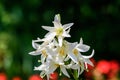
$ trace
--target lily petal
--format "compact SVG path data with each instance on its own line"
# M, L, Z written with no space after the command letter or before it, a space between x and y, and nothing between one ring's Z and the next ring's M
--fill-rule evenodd
M80 68L81 69L78 75L82 74L84 70L84 63L82 62L81 61Z
M60 68L64 75L65 75L70 78L70 77L66 69L64 68L66 67L60 66Z
M58 38L59 45L61 48L63 40L63 39L60 35Z
M38 49L40 45L39 44L34 42L35 41L32 41L32 45L34 49Z
M81 37L80 40L79 44L83 44L83 39Z
M57 28L62 27L62 24L59 22L53 21L54 27Z
M40 66L36 67L34 67L34 70L41 70L39 71L44 70L46 70L47 66L45 63L41 64Z
M46 58L46 56L42 55L41 56L41 63L44 63Z
M83 58L89 58L93 57L94 53L94 50L93 50L91 55L87 56L82 55Z
M73 69L78 69L79 68L78 64L75 64L70 67Z
M62 35L64 37L71 37L65 30Z
M77 57L71 52L67 54L69 55L68 56L76 63L78 63Z
M49 72L49 74L54 72L57 68L58 66L53 63L52 62L49 68L48 74Z
M54 31L55 28L54 27L46 26L42 26L42 28L46 30L51 32Z
M63 27L65 30L71 27L74 23L67 23L69 24L64 24Z
M69 30L66 30L67 33L69 33L71 28L67 29Z
M83 44L78 44L77 49L81 52L87 52L90 48L90 46Z
M92 66L94 66L92 62L88 59L83 60L88 64Z
M49 33L45 35L45 40L48 41L54 40L52 39L55 37L56 33L54 32L47 32Z
M61 22L60 15L61 14L57 14L56 16L55 14L54 21L57 22Z
M40 55L41 53L42 52L33 51L29 53L28 54L36 56L36 55Z

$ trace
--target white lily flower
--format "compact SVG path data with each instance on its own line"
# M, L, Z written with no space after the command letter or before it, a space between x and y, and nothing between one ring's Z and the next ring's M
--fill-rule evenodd
M74 24L73 23L69 23L64 25L61 24L60 19L60 15L58 14L59 15L55 15L54 22L53 20L54 27L46 26L42 26L42 28L48 31L49 31L45 36L46 38L50 38L50 37L54 38L56 36L58 38L59 46L61 47L62 46L62 42L64 37L70 37L69 33L68 32L70 31L70 27Z
M47 80L49 80L49 76L50 74L48 70L49 68L49 64L50 63L47 62L43 63L39 66L38 67L34 67L34 70L42 71L40 74L41 77L45 77L43 76L47 75Z
M91 64L89 65L93 66L93 63L88 59L90 58L86 58L87 56L86 57L82 56L79 52L76 56L78 60L78 63L76 63L72 61L73 62L69 64L68 67L73 69L78 70L78 78L80 74L83 74L81 73L85 70L87 70L87 66L89 66L86 64ZM90 56L94 54L94 49L92 53Z
M42 64L38 67L34 67L36 68L33 70L38 70L46 72L43 74L48 75L52 73L59 67L60 67L60 69L64 75L67 75L65 76L70 77L68 73L67 74L66 66L64 64L64 58L56 53L52 51L48 51L51 52L49 56L52 56L48 58L47 58L46 62ZM52 58L51 59L51 57L52 57Z
M51 64L52 64L49 69L51 74L53 72L59 67L60 67L61 72L68 77L70 77L66 69L67 68L65 64L64 66L64 62L58 61L58 59L54 59L54 62L52 59ZM60 58L59 59L60 61Z
M91 48L87 45L83 44L83 41L81 37L80 42L76 47L74 51L76 53L78 54L76 54L79 60L80 61L84 61L86 63L84 64L90 64L92 67L93 65L92 63L89 59L93 57L94 53L94 50L93 50L91 55L87 56L82 55L80 52L86 52ZM87 65L86 65L86 69L87 69Z
M91 65L92 67L93 65L93 63L89 60L94 54L94 50L93 50L91 55L87 56L82 55L80 52L85 52L89 50L89 46L88 46L84 44L83 45L83 41L81 37L80 43L76 45L77 46L73 49L73 53L76 55L74 55L77 59L78 63L76 63L76 64L71 66L71 68L76 69L78 69L78 76L85 70L87 70L87 64Z
M45 36L43 39L37 38L37 40L33 40L32 43L33 48L36 49L36 50L29 53L31 55L40 55L40 59L41 65L37 67L34 67L34 70L38 70L41 71L40 75L44 77L45 76L47 76L47 80L49 80L49 78L50 74L54 72L57 68L60 68L61 72L68 77L70 77L70 76L67 71L67 69L70 69L77 70L78 74L78 76L83 73L84 70L87 70L87 64L93 66L93 64L90 60L90 59L94 54L94 50L93 50L91 55L87 56L80 54L86 52L90 49L90 46L83 44L83 41L81 37L79 44L78 42L70 43L63 39L66 37L71 37L69 33L71 28L70 28L73 24L74 23L70 23L63 25L61 24L60 15L58 14L59 15L55 15L53 23L54 25L54 27L47 26L43 26L41 27L48 31L49 31Z
M57 47L59 48L55 50L57 51L50 50L52 49L47 49L49 54L49 56L51 56L49 59L50 63L49 68L49 73L51 73L55 71L59 66L60 68L60 69L64 75L67 75L65 76L70 77L68 73L67 72L66 68L67 68L65 64L64 65L64 60L66 56L66 50L65 49L67 48L63 47Z

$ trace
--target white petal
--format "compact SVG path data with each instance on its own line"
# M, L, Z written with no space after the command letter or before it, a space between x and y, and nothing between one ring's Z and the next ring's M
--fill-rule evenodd
M68 55L75 63L78 63L77 57L71 52L69 52Z
M59 45L61 48L63 41L63 39L60 35L58 38Z
M83 39L81 37L80 40L79 44L83 44Z
M69 30L66 30L67 33L69 33L71 28L67 29Z
M41 64L40 66L36 67L34 67L34 70L46 70L47 66L46 64Z
M69 50L71 50L71 51L77 46L78 42L76 42L72 43L68 42Z
M87 56L82 55L83 58L89 58L93 57L94 53L94 50L93 50L91 55Z
M54 36L55 38L56 33L54 32L50 32L45 35L45 40L50 41L48 40L53 40Z
M40 48L38 47L41 46L37 43L34 42L37 40L32 40L32 45L34 49Z
M47 48L47 54L49 59L53 59L54 56L56 56L57 52L55 51L50 50L52 49Z
M92 62L88 59L86 59L85 62L90 65L93 66L94 66Z
M68 61L70 58L67 56L64 60L64 61Z
M40 42L44 41L44 39L40 39L38 36L37 40L33 40L33 42Z
M64 24L63 27L65 30L71 27L74 23L67 23L69 24Z
M46 58L44 55L41 55L41 63L44 63Z
M79 44L77 48L80 52L87 52L90 48L90 46L82 44Z
M56 22L60 22L60 14L56 14L58 15L55 15L54 20Z
M80 74L80 67L79 65L78 72L78 78Z
M60 68L64 75L65 75L70 78L70 77L66 69L64 68L66 67L60 66Z
M46 26L42 26L42 28L46 30L51 32L54 31L55 28L54 27Z
M44 39L40 39L38 36L37 39L35 42L44 41Z
M73 69L78 69L79 68L78 64L75 64L70 67Z
M41 53L42 52L33 51L28 54L33 55L40 55Z
M51 32L47 32L49 33L45 34L45 37L49 37L50 34L51 36Z
M58 43L54 38L53 41L54 46L58 46Z
M57 68L59 66L57 66L53 63L49 68L48 72L49 74L54 72Z
M62 35L64 37L71 37L65 30Z
M62 26L63 25L59 22L53 21L54 27L57 28Z
M84 70L84 64L85 63L81 62L80 69L80 71L78 75L82 74Z

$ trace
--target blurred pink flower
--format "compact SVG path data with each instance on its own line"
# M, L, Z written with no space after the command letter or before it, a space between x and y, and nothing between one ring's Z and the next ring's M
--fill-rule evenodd
M23 80L18 76L16 76L11 79L13 80Z
M0 80L7 80L7 77L5 73L0 73Z
M98 62L96 66L96 68L99 72L104 74L108 74L110 70L110 66L111 66L109 62L105 60L102 60Z
M36 74L37 75L33 75L29 77L29 80L43 80L40 76Z

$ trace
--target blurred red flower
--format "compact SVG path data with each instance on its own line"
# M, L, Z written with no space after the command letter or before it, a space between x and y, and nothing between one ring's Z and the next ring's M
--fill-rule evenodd
M111 71L114 72L118 72L120 68L119 65L119 63L117 61L114 60L110 61L111 66L110 64L111 68Z
M96 67L92 67L88 65L89 72L85 72L85 76L86 80L93 80L93 78L96 80L103 80L105 78L107 80L118 80L118 78L117 78L120 68L119 62L115 60L108 61L106 60L101 60L96 63L92 62L97 65L94 66Z
M0 73L0 80L7 80L7 77L5 73Z
M105 60L102 60L98 62L96 66L96 68L99 72L104 74L108 74L110 70L110 66L111 66L109 62Z
M109 78L116 76L119 71L120 67L119 68L119 63L117 61L113 60L111 61L110 62L110 73L108 75Z
M36 74L31 76L30 75L29 80L44 80L38 75Z
M23 80L18 76L16 76L11 79L13 80Z
M52 72L54 73L50 74L50 80L58 80L58 73L56 72Z

